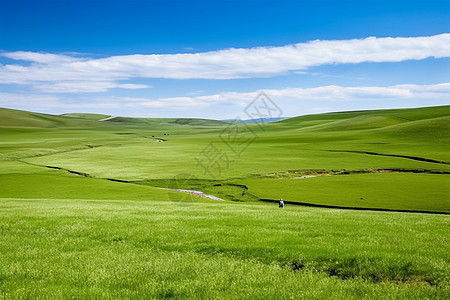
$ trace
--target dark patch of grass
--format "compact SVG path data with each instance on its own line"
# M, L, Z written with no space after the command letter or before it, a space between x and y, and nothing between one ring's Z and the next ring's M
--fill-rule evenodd
M443 164L450 164L449 162L442 161L438 160L420 157L403 155L393 154L384 154L368 151L363 151L343 150L328 150L326 151L333 152L343 152L354 153L371 155L382 156L395 157L409 159L419 161L434 163Z
M176 293L174 289L170 288L163 288L158 294L158 298L161 299L172 299L176 297Z
M302 271L314 271L327 274L330 277L335 277L344 280L359 278L372 283L391 282L399 282L411 284L420 283L425 283L431 286L437 286L439 281L430 277L425 271L417 268L413 262L408 262L398 265L388 266L384 269L377 267L373 267L381 264L381 262L374 259L360 258L352 257L350 258L342 259L338 261L330 259L319 259L311 261L287 260L280 263L281 267L286 267L295 272Z

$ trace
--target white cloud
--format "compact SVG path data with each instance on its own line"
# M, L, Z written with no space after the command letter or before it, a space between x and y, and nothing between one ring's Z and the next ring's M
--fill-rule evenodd
M14 60L20 60L33 62L37 63L48 64L53 64L68 63L76 61L80 61L81 59L66 55L46 53L40 53L25 51L15 51L17 52L12 52L0 53L0 55Z
M218 94L205 96L189 97L162 98L158 99L136 98L132 106L137 107L190 107L194 106L201 107L205 107L224 103L236 105L241 107L246 105L256 98L259 93L263 90L273 100L281 103L285 100L312 101L319 100L332 102L337 101L377 100L382 99L448 99L450 95L450 83L439 83L441 84L424 85L404 84L385 87L371 86L349 87L337 86L333 85L310 88L296 88L274 89L259 90L245 93L231 92L226 92Z
M74 109L80 109L82 112L92 108L105 110L113 108L122 108L123 106L119 98L90 98L89 101L80 101L80 99L73 98L54 95L47 95L27 93L0 93L0 107L6 107L10 108L34 111L45 111L57 109L66 109L70 111Z
M141 98L135 98L127 97L123 99L128 103L124 104L127 107L137 108L141 107L150 108L167 108L174 109L197 108L203 108L211 106L217 103L208 101L203 101L200 99L193 97L177 97L157 99Z
M37 111L85 112L93 110L103 113L110 113L127 115L131 113L139 113L140 115L157 114L162 118L169 115L186 116L199 116L202 112L204 117L215 118L233 117L237 113L241 113L245 107L255 99L261 90L246 93L228 92L203 96L160 98L130 97L89 97L83 98L60 95L27 94L7 93L0 93L0 107L6 107ZM325 111L321 109L317 109L316 105L336 108L328 110L337 110L335 105L337 102L339 107L345 102L357 101L364 103L363 107L370 108L379 107L378 103L389 103L406 106L410 103L419 100L425 105L429 103L447 104L450 94L450 83L440 83L438 84L424 85L406 84L383 87L377 86L367 86L349 87L332 85L309 88L292 88L263 90L275 103L283 109L283 105L289 105L296 109L284 112L290 115L306 113L305 106L312 108L307 112Z
M0 65L0 83L9 84L29 84L47 92L83 92L101 91L112 88L128 88L123 84L112 84L118 81L136 78L206 79L221 79L248 78L279 75L289 72L301 72L315 66L327 64L341 64L371 62L398 62L406 60L419 60L431 57L439 58L450 57L450 34L441 34L436 36L414 37L380 38L370 37L363 39L324 41L318 40L279 47L263 47L244 49L230 49L198 53L147 55L125 55L96 59L56 54L28 52L23 51L0 53L0 55L15 60L31 61L31 65L27 66L16 64ZM73 81L84 84L84 88L77 89L67 82Z
M133 89L137 89L150 88L152 87L147 85L141 84L120 84L113 82L91 81L65 81L48 84L36 84L34 87L44 92L49 93L72 93L95 92L103 92L112 88Z

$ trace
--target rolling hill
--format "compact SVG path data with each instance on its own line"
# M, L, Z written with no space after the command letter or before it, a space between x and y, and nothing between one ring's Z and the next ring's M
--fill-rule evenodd
M448 219L450 212L449 106L428 108L337 113L303 116L266 124L227 123L201 119L142 119L119 117L101 121L108 115L70 114L55 116L0 108L0 264L0 297L13 298L119 298L220 298L224 295L236 299L295 299L299 297L310 299L385 299L387 294L393 299L446 299L449 292ZM226 200L220 201L180 191L180 189L200 191ZM282 197L286 202L285 209L279 209L276 203Z
M170 186L182 176L196 180L184 180L182 188L202 190L227 200L246 201L283 198L287 201L336 206L382 209L450 212L449 190L450 156L450 121L450 106L420 108L330 113L297 117L266 124L262 127L257 124L236 124L213 120L191 119L109 117L96 114L68 114L57 116L5 109L0 109L1 163L6 166L6 160L13 170L26 170L26 164L34 175L37 170L48 172L47 165L60 170L51 173L58 177L68 170L96 179L112 179L152 187ZM165 143L154 143L159 140Z

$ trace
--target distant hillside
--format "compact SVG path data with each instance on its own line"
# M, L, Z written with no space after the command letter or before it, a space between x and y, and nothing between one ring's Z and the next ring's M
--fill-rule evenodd
M378 110L343 112L328 113L322 114L301 116L288 119L277 122L276 124L286 127L311 130L324 131L340 131L353 130L376 129L397 125L405 124L418 121L428 120L450 116L450 105L448 106L443 106L419 108L401 109ZM426 122L421 124L426 125Z
M61 116L23 111L3 108L0 108L0 127L41 127L45 128L58 127L81 127L92 126L92 124L89 120L85 119L74 119L68 118Z
M201 126L221 126L226 125L226 122L215 120L202 119L188 118L143 118L121 117L116 117L103 121L104 122L118 123L129 124L154 125L161 125L165 124L176 125Z
M287 119L286 117L278 117L274 118L269 118L251 119L244 120L238 119L232 119L222 120L225 122L232 122L251 123L268 123L275 122Z
M402 132L410 134L417 134L417 132L428 132L420 128L432 127L435 133L437 128L441 132L448 132L450 110L450 106L443 106L419 108L339 112L302 116L280 120L280 118L265 120L272 129L279 129L286 128L313 131L339 131L375 129L383 129L387 132ZM95 127L105 127L119 125L135 126L170 127L175 126L190 127L206 127L225 126L229 122L216 120L189 118L149 118L117 117L101 114L79 113L70 113L59 115L54 115L0 108L0 126L5 127ZM244 120L250 124L259 120Z
M108 117L108 115L99 114L85 113L67 113L60 115L60 116L68 118L77 118L82 119L97 120L97 121Z
M191 118L144 118L122 117L112 117L108 115L83 113L70 113L59 115L54 115L16 110L12 109L0 108L0 127L40 127L44 128L59 127L103 127L120 125L135 126L161 126L165 127L182 126L225 126L227 123L223 121Z

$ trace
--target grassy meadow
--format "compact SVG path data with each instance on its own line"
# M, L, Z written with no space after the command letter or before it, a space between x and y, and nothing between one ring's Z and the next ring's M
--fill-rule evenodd
M294 207L280 211L269 205L208 203L187 205L169 201L58 199L48 200L26 199L3 199L1 203L2 214L1 225L1 295L5 298L142 298L295 299L359 299L427 299L448 297L450 291L448 287L448 231L449 221L447 216L377 212L362 212Z
M448 232L450 207L450 106L424 108L337 113L304 116L266 124L241 124L199 119L139 119L118 117L100 121L110 116L93 114L69 114L55 116L0 108L0 299L132 298L171 299L448 299L450 295L450 236ZM375 211L346 210L288 205L282 210L259 199L280 199L292 202L370 209ZM164 188L198 190L221 198L226 201L218 201Z

